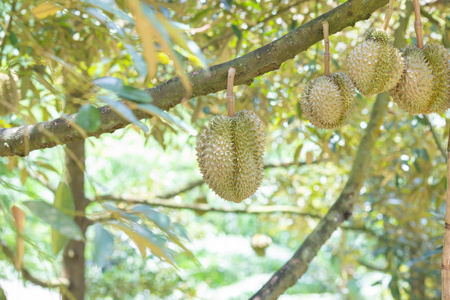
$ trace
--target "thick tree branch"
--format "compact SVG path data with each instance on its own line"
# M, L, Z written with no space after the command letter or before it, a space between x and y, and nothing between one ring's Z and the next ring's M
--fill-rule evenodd
M346 220L351 216L354 203L358 200L360 190L369 170L372 148L373 148L389 102L389 93L378 94L372 111L369 123L364 135L360 142L352 167L348 180L341 194L325 216L319 223L312 233L308 236L297 251L289 261L280 269L269 280L251 299L258 300L277 299L288 288L294 285L301 276L305 273L308 268L310 263L322 246L329 238L334 231ZM411 2L407 2L406 9L401 15L398 27L395 32L395 39L394 46L400 47L405 45L405 39L404 35L412 8Z
M58 287L65 286L69 285L67 279L63 278L57 278L50 281L44 281L37 278L32 275L27 269L23 268L19 270L22 274L23 278L33 283L42 287L49 288L53 288ZM10 261L14 264L14 253L8 247L4 241L0 240L0 249Z
M226 89L227 73L229 67L234 66L237 70L235 85L245 84L250 85L256 77L277 69L286 61L320 41L323 37L322 30L322 21L328 20L331 35L353 25L358 21L368 19L374 11L387 4L389 0L350 0L345 3L290 32L281 38L272 42L245 55L225 63L213 66L205 70L198 70L188 74L192 87L192 95L187 95L179 78L175 77L163 83L148 90L153 99L153 103L160 108L167 110L178 104L183 100L220 91ZM26 143L30 151L38 149L50 148L60 144L82 140L86 137L70 124L75 121L76 114L66 117L44 122L34 125L23 126L14 128L0 129L0 156L24 156L28 154L25 150ZM102 124L97 131L88 135L97 137L104 133L110 133L129 124L129 122L118 115L107 106L99 108ZM150 116L141 111L135 111L135 115L140 119ZM53 138L48 137L44 132L53 134Z

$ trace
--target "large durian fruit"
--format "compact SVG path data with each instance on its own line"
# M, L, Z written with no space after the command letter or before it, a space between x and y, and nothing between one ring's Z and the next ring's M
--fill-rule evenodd
M416 46L409 46L402 51L406 62L406 67L402 77L397 86L391 90L391 95L395 103L404 110L412 114L429 113L443 113L450 105L450 55L448 49L441 45L436 43L426 44L422 50Z
M223 116L215 116L211 121L208 127L203 130L199 136L196 149L199 166L204 180L208 185L217 195L226 200L238 203L246 199L255 193L261 184L263 177L263 157L265 145L265 135L263 125L259 117L253 112L244 110L236 113L235 117Z
M351 104L355 95L355 87L349 76L342 72L330 74L332 76L321 76L309 82L303 91L300 102L302 110L306 118L316 127L326 129L331 129L341 127L347 119L347 114Z
M16 76L9 71L5 72L0 71L0 116L10 115L18 105L19 99L19 95Z
M383 30L376 29L372 29L367 33L365 41L355 47L350 54L348 58L348 74L355 83L357 89L361 94L369 97L376 94L388 91L396 86L402 75L405 67L404 60L399 50L394 47L390 40L390 35Z

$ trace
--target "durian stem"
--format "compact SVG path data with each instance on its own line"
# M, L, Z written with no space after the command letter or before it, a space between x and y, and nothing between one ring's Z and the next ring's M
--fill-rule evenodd
M450 300L450 130L449 135L447 153L447 185L446 206L445 225L444 236L443 253L441 266L442 286L442 300Z
M421 20L420 9L420 5L419 0L413 0L415 17L415 24L414 24L416 35L417 40L417 44L418 48L423 49L423 24Z
M393 4L394 0L390 0L388 7L388 9L386 10L384 22L383 26L383 30L385 30L386 31L389 25L389 23L393 13Z
M324 41L325 46L324 59L324 68L325 68L324 72L325 76L329 76L331 75L330 70L330 61L331 57L329 47L329 25L327 21L323 21L322 23L323 27Z
M234 117L235 112L234 109L235 98L233 93L234 79L236 73L236 69L234 67L230 67L228 71L227 90L226 96L228 115L230 117Z

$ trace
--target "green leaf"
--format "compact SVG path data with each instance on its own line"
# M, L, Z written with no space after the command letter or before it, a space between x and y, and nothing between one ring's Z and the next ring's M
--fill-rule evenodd
M232 29L234 33L238 38L238 40L241 40L242 38L242 33L238 27L236 25L232 24Z
M94 225L95 234L94 239L94 245L93 260L96 265L100 267L103 267L108 259L111 255L113 251L114 238L111 233L104 229L102 225L98 223Z
M132 208L132 211L136 212L141 213L146 216L149 220L153 221L157 226L166 232L170 230L170 221L169 217L157 211L151 207L147 205L137 205Z
M75 222L70 217L53 206L45 202L41 201L27 201L22 203L35 214L54 229L60 233L71 239L77 240L79 241L83 240L83 235L81 230Z
M101 125L101 115L98 109L94 106L90 104L84 104L80 109L76 118L76 123L89 132L92 132L98 129Z
M135 125L142 129L144 132L148 133L149 129L137 119L132 110L122 102L113 100L106 96L101 95L97 97L101 100L106 103L118 114Z
M182 225L178 223L174 223L173 226L175 232L179 235L183 237L187 240L190 241L190 240L187 233Z
M17 44L18 43L18 39L15 33L11 31L9 33L9 39L12 46L13 44L13 46Z
M139 73L141 77L147 77L148 72L147 65L142 55L138 53L137 52L132 45L125 43L124 45L127 50L133 61L133 63L136 69Z
M140 104L139 103L138 108L146 112L156 116L170 123L175 125L181 129L182 130L191 135L195 136L197 135L197 131L191 126L180 119L159 108L152 104Z
M102 88L112 91L116 93L121 97L137 102L142 103L149 103L153 100L150 95L144 91L124 84L119 78L113 77L103 77L93 80L94 84Z
M104 10L105 11L115 15L117 17L125 20L133 24L134 24L134 20L123 11L120 9L118 7L114 0L106 0L102 1L94 0L86 0L86 2L92 4L90 5L96 6Z
M0 287L0 300L7 300L6 295L3 289Z
M55 194L54 207L64 212L71 212L74 210L74 206L72 193L70 188L65 182L61 181L57 188ZM57 255L65 246L69 239L64 235L53 229L52 229L51 233L52 241L52 249L54 254Z

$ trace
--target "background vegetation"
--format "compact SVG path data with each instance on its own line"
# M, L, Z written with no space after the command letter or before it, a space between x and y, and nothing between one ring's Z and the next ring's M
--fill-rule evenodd
M360 141L368 124L374 99L358 95L346 126L337 130L319 130L303 118L298 102L303 87L310 79L323 74L323 45L319 43L282 64L280 69L255 78L252 84L236 86L236 110L254 110L264 122L267 136L265 180L256 195L239 204L229 203L219 198L202 182L195 156L196 133L215 115L226 113L224 92L195 97L170 110L170 116L151 105L142 91L178 76L187 88L187 72L225 62L260 48L344 2L324 0L194 1L85 1L4 1L0 3L0 70L17 74L21 100L15 111L0 118L0 128L9 128L51 120L79 112L75 125L85 132L95 131L100 127L97 107L107 104L134 124L85 141L85 170L76 174L67 169L67 161L81 156L60 146L31 152L25 157L0 157L0 287L18 277L51 288L70 300L71 289L63 279L70 260L68 238L77 239L78 231L86 230L85 246L86 284L85 299L248 299L292 256L340 194L347 180ZM443 237L445 202L445 165L444 138L448 133L447 115L411 116L389 102L388 112L380 125L379 136L372 151L372 164L351 216L321 249L303 277L284 294L285 299L313 299L313 295L325 294L331 299L436 299L440 297L440 265ZM345 71L346 56L371 27L381 28L384 7L368 19L331 36L332 72ZM425 42L438 41L448 46L450 20L448 2L422 0ZM20 273L14 269L14 248L17 241L17 231L10 209L13 204L25 211L25 250L23 268ZM117 95L130 99L156 116L140 122L131 115L131 109L117 101ZM251 247L251 237L258 233L268 235L273 241L263 256L258 256ZM389 32L397 28L401 12L409 13L407 1L396 1ZM84 194L78 198L73 188L74 176L84 177ZM411 17L405 35L407 44L416 43ZM86 201L86 219L74 204L78 199ZM61 227L73 230L61 236ZM64 216L53 214L56 206ZM279 211L287 207L294 212Z

